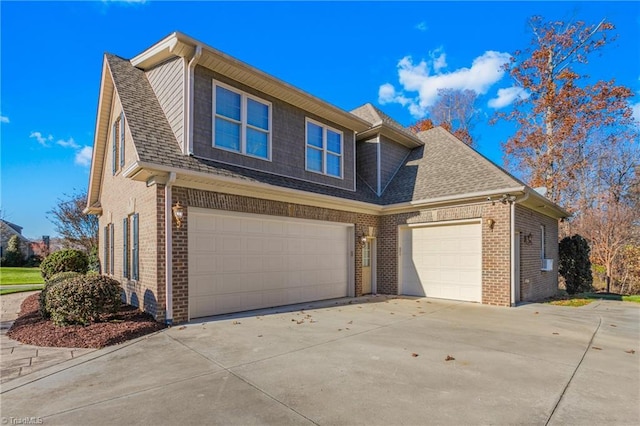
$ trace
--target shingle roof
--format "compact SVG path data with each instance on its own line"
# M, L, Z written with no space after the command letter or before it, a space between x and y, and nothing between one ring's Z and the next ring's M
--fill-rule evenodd
M115 55L107 54L106 59L130 129L139 161L150 164L188 170L247 181L264 183L276 186L382 205L449 196L463 195L475 192L497 190L525 185L507 173L443 129L435 128L417 135L426 145L414 149L382 195L378 197L359 177L356 181L357 191L348 191L217 162L183 154L177 140L144 72L132 66L130 62ZM355 110L356 115L368 121L374 119L407 130L369 103Z
M418 137L426 144L422 147L414 148L381 197L380 203L384 205L412 201L452 196L524 186L524 184L468 146L444 129L438 127L427 131L419 133Z
M351 111L351 113L369 122L372 126L376 126L382 124L386 125L410 137L415 137L415 134L382 111L370 103L367 103Z
M356 180L357 192L349 191L247 169L240 167L185 155L181 151L179 144L144 72L132 66L130 62L115 55L107 54L106 56L116 89L122 105L130 130L139 161L168 167L172 167L242 180L265 183L276 186L371 203L376 203L377 197L362 181Z

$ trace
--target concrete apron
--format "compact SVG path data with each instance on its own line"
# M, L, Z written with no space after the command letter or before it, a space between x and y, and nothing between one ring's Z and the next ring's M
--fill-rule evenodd
M314 304L195 321L123 345L105 349L2 384L2 417L40 417L46 424L183 423L244 424L268 423L285 424L510 424L517 423L540 424L639 424L640 372L639 362L640 309L636 304L599 301L578 309L534 304L511 309L428 299L372 297Z

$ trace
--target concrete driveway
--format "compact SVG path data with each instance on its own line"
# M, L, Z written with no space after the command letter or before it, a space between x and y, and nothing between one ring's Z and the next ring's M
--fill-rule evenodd
M1 398L3 420L34 418L46 424L351 424L577 424L640 424L640 305L602 300L580 308L531 304L512 309L427 299L401 299L375 297L298 306L294 309L227 316L175 327L121 346L104 349L3 384Z

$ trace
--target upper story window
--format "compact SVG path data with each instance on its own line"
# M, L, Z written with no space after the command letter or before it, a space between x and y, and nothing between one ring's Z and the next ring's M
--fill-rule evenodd
M263 159L270 159L271 147L271 103L260 99L248 94L214 81L213 98L214 113L213 133L214 137L213 146L251 156Z
M306 122L306 170L324 174L335 177L342 177L343 159L342 161L343 147L343 133L320 123L307 119Z

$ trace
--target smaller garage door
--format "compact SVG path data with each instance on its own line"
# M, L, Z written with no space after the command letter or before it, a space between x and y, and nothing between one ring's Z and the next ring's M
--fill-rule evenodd
M349 272L348 261L350 228L347 224L286 218L271 216L189 208L189 311L192 318L327 299L344 297L348 296Z
M477 222L445 225L400 228L400 293L406 295L420 296L480 302L482 298L482 257L481 224Z

